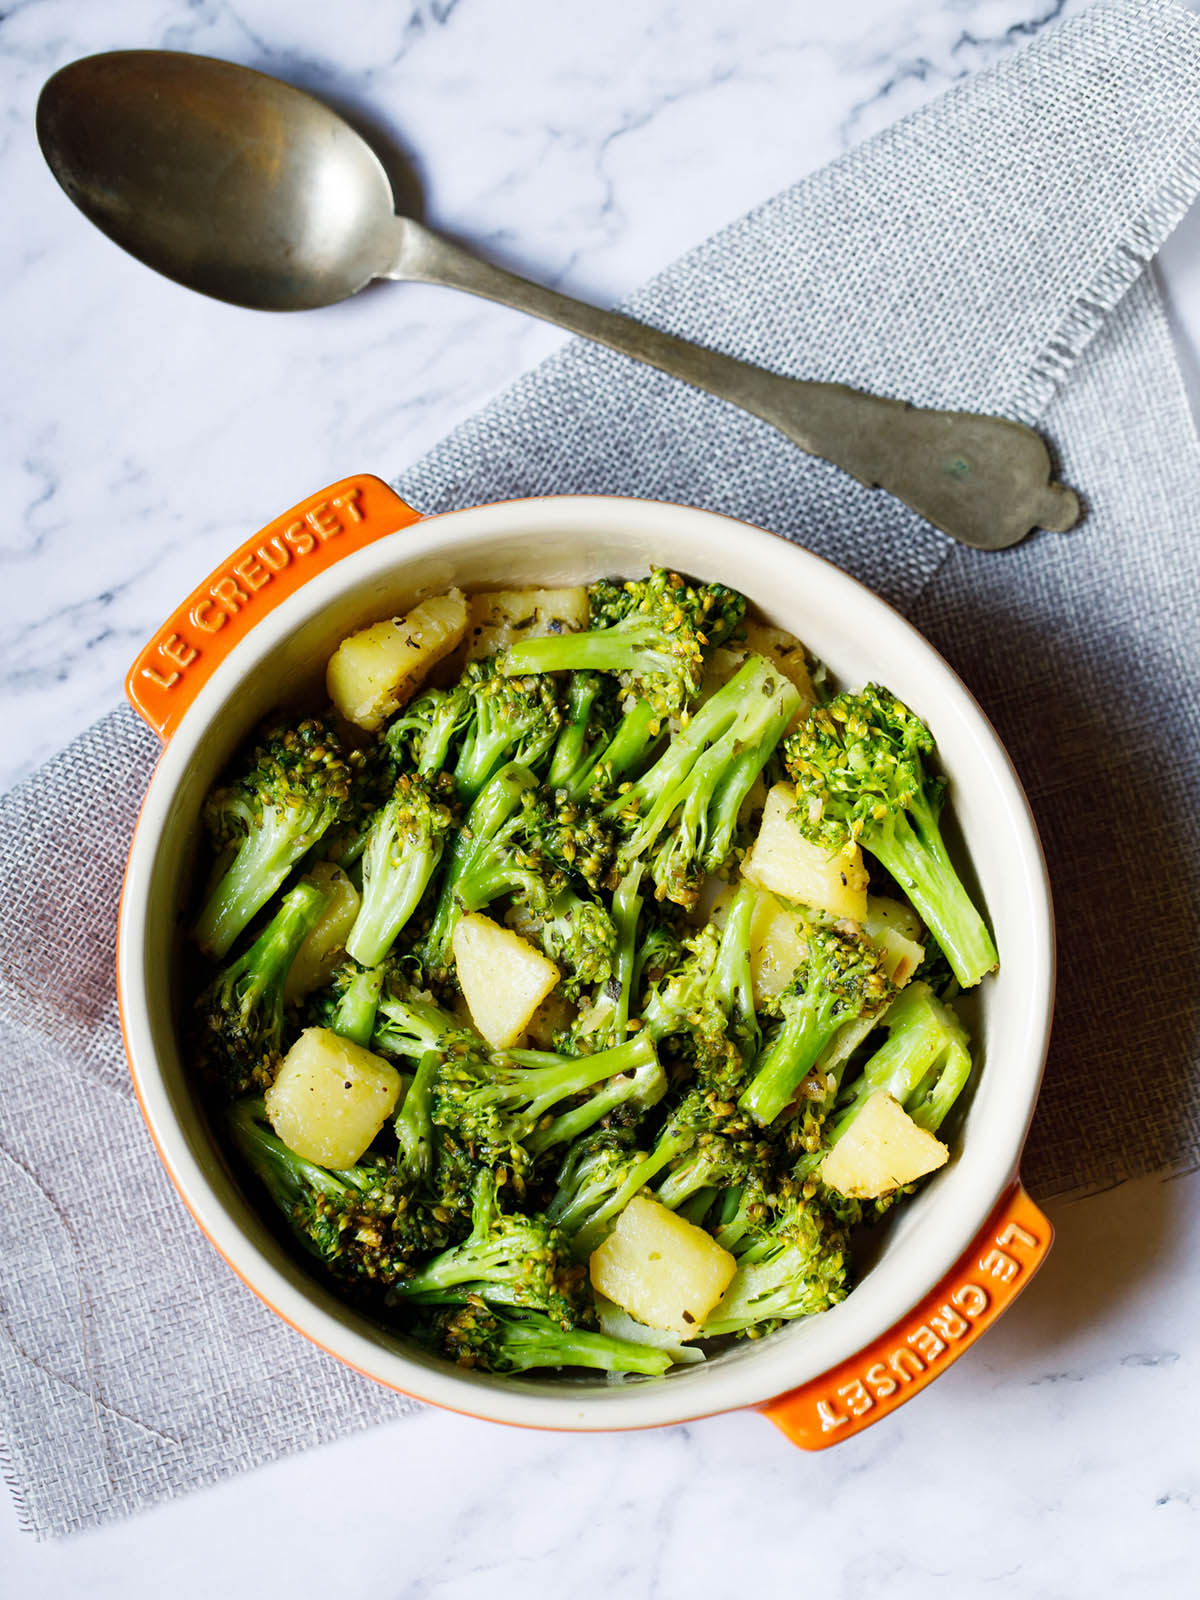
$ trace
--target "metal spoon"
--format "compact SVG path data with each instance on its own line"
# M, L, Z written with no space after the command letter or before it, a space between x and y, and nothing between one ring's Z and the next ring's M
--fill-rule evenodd
M673 375L765 419L806 451L836 464L868 486L885 488L942 530L967 544L995 550L1018 542L1036 526L1060 532L1075 524L1081 508L1072 490L1052 481L1052 462L1041 436L1020 423L979 414L924 410L839 385L786 378L541 287L477 258L395 210L385 169L367 143L333 110L292 86L232 63L170 51L121 51L84 58L55 73L41 92L36 127L45 158L70 199L108 236L147 265L195 290L245 307L291 311L328 305L355 293L376 277L445 284L528 312Z

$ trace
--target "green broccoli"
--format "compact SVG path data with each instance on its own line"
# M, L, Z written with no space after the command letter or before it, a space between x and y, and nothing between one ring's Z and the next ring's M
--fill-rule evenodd
M782 1322L824 1311L845 1298L849 1290L849 1249L847 1239L832 1217L815 1201L798 1196L783 1201L767 1226L747 1231L731 1246L738 1260L737 1270L723 1298L704 1323L704 1338L735 1334L760 1338Z
M489 1061L463 1056L444 1061L434 1082L432 1121L481 1161L492 1166L507 1164L522 1176L534 1160L555 1144L567 1142L622 1105L631 1103L641 1110L655 1104L667 1087L652 1039L639 1037L592 1056L575 1057L540 1051L512 1050L496 1053Z
M739 814L750 790L800 705L799 691L763 657L751 654L733 677L705 701L652 766L610 801L603 815L624 830L616 859L622 872L639 858L647 857L658 894L688 908L694 904L705 875L721 870L732 851Z
M537 1214L504 1214L497 1201L495 1174L485 1168L477 1177L473 1199L471 1232L467 1238L438 1255L394 1287L393 1297L414 1305L450 1305L477 1302L539 1310L567 1329L587 1319L591 1307L585 1269L571 1260L567 1239L551 1222Z
M449 1239L448 1216L417 1198L405 1176L383 1158L365 1156L356 1167L332 1172L297 1155L274 1134L267 1121L262 1098L238 1101L229 1108L228 1120L235 1147L286 1219L299 1243L338 1279L360 1290L391 1287L400 1281L432 1253L445 1249Z
M755 1064L754 1077L741 1093L738 1104L762 1125L771 1124L789 1105L826 1046L844 1023L879 1010L894 992L884 972L880 952L859 933L832 926L810 925L804 959L775 1003L782 1020Z
M415 911L440 862L446 838L455 821L452 787L448 778L432 778L402 774L396 779L391 796L376 812L368 830L362 858L362 898L359 912L345 944L348 955L365 966L374 966L383 960Z
M369 1047L375 1028L379 1003L386 974L384 967L358 968L352 963L346 963L334 976L332 983L338 997L328 1024L333 1031L359 1045Z
M493 775L477 795L455 835L443 872L440 893L420 950L427 968L437 975L447 974L452 966L451 947L454 930L463 912L462 889L467 884L474 899L486 904L492 888L497 895L521 886L537 894L546 880L531 858L508 848L521 831L523 798L537 787L537 779L528 768L512 762ZM554 888L562 887L562 880L555 880ZM501 868L507 869L507 876L502 879Z
M328 892L304 880L283 897L278 911L251 946L222 970L197 1001L198 1048L208 1076L227 1093L240 1096L255 1087L265 1089L273 1082L281 1059L284 1024L284 990L289 970L299 949L320 916L328 900Z
M700 690L706 648L729 633L744 613L744 599L720 585L690 586L679 575L658 569L646 579L624 584L624 606L611 622L603 615L592 618L608 624L590 631L519 641L499 658L498 669L509 676L560 671L603 671L621 674L627 708L645 698L660 718L685 713Z
M193 935L206 956L223 957L249 922L282 885L295 865L347 811L353 773L332 730L319 719L308 719L294 726L274 724L265 729L244 771L231 782L214 790L205 804L205 820L219 857L233 852L194 924Z
M455 783L463 801L469 803L500 768L514 762L536 771L553 748L563 721L553 680L537 675L516 677L496 674L494 661L472 663L462 680L472 699L472 712L454 770Z
M436 1333L440 1350L460 1366L498 1373L515 1373L537 1368L591 1368L605 1371L659 1376L671 1366L672 1358L668 1351L577 1328L566 1330L546 1315L529 1311L502 1312L479 1305L469 1305L437 1320Z
M420 776L430 777L446 769L454 741L471 722L474 712L474 700L468 685L461 683L449 688L426 690L408 703L392 720L385 735L386 748L404 769L413 768Z
M841 694L815 711L785 743L785 760L798 792L797 825L805 836L837 851L857 842L874 856L899 884L946 955L960 985L970 988L998 964L993 939L956 873L941 836L939 821L945 790L944 781L928 773L924 759L935 749L932 734L922 721L885 688L872 684L858 694Z
M873 1092L885 1091L901 1104L913 1121L929 1132L936 1132L968 1082L972 1067L967 1034L952 1009L938 1000L926 984L913 980L887 1010L882 1024L888 1036L842 1093L830 1119L826 1144L831 1147L844 1135Z

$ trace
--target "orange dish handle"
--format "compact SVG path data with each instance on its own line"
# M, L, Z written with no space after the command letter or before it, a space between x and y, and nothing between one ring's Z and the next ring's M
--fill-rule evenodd
M885 1416L933 1380L989 1327L1028 1283L1049 1250L1054 1234L1050 1223L1017 1180L1002 1199L966 1253L929 1296L873 1344L815 1380L768 1403L762 1410L795 1445L817 1451L855 1434Z
M170 738L185 711L222 661L258 622L311 578L345 556L418 520L420 516L376 476L360 475L340 481L293 507L243 544L176 609L139 654L126 678L126 693L135 710L164 741Z

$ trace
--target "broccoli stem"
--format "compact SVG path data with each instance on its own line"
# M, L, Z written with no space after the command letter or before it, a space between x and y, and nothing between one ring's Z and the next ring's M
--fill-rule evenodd
M859 842L877 858L904 891L943 951L961 987L972 987L997 965L998 957L993 938L962 884L946 850L935 811L916 796L909 805L913 821L904 813L891 814L882 824L864 826Z
M625 713L608 743L600 741L564 785L572 799L580 799L594 789L609 790L637 770L661 734L661 716L647 700L641 698Z
M263 1097L257 1096L235 1102L228 1109L228 1122L236 1147L277 1206L290 1218L295 1207L310 1190L334 1198L343 1198L349 1191L348 1186L331 1172L300 1156L278 1138L268 1125Z
M382 807L368 832L363 857L363 889L360 909L346 942L346 953L365 966L374 966L382 961L416 910L442 856L444 844L443 831L399 822L392 804Z
M718 950L714 976L717 993L726 1017L733 1021L746 1054L753 1056L758 1054L760 1033L754 997L751 963L751 936L758 902L757 893L752 885L742 882L729 904Z
M511 1049L502 1053L504 1061L526 1070L510 1079L508 1085L512 1098L526 1101L528 1125L531 1129L558 1103L576 1094L584 1093L609 1078L635 1074L641 1069L658 1065L654 1040L642 1035L633 1038L594 1055L579 1057L532 1050Z
M643 868L638 863L622 877L613 895L612 910L618 938L617 955L611 980L616 990L610 1033L613 1043L621 1043L627 1037L636 951L636 934L644 902L639 890Z
M427 1182L431 1176L433 1167L432 1088L441 1057L439 1051L431 1050L423 1055L395 1119L394 1125L398 1148L397 1165L415 1185Z
M330 1025L334 1032L363 1047L369 1046L375 1027L379 1001L384 979L384 970L381 966L362 970L356 973L340 1000Z
M566 789L575 794L573 787L575 775L584 764L590 716L603 684L603 678L593 674L577 673L572 675L568 688L565 720L556 742L547 776L547 786L554 791Z
M462 913L458 885L476 870L497 833L519 808L524 794L536 786L537 781L532 771L515 763L510 763L493 776L477 795L456 835L443 876L441 890L424 946L427 963L436 971L444 971L449 965L449 954L454 929Z
M665 1096L668 1086L665 1073L650 1042L649 1059L630 1074L618 1073L579 1106L559 1115L548 1124L537 1128L525 1141L529 1153L536 1158L557 1143L569 1143L621 1106L635 1104L643 1111L650 1108ZM594 1061L601 1058L595 1056L587 1059Z
M777 1036L761 1058L755 1076L739 1097L738 1106L763 1126L770 1125L790 1103L808 1072L843 1021L837 995L815 984L812 989L787 1011Z
M845 1105L839 1107L827 1135L830 1147L842 1138L873 1094L883 1090L899 1102L918 1125L936 1133L969 1078L972 1065L965 1032L952 1011L939 1001L922 982L910 984L888 1010L886 1021L887 1039L865 1063L861 1074L848 1089Z
M501 670L507 675L561 671L586 671L649 674L669 671L673 665L670 656L660 648L663 636L660 625L654 621L633 618L613 627L596 631L568 633L521 640L509 647L501 663Z
M194 925L193 934L204 953L219 958L226 954L241 932L282 885L291 870L319 835L292 832L268 815L260 825L251 828L232 863L206 903Z

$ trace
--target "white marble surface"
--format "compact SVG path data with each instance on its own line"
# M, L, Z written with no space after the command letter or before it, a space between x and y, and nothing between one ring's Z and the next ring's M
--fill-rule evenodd
M0 10L1 177L7 225L0 235L4 611L0 671L5 708L0 789L23 776L116 700L127 661L172 605L241 537L311 489L359 468L392 474L558 342L555 331L447 292L383 285L338 308L286 318L252 315L192 296L127 259L75 213L46 172L31 133L37 89L53 69L91 50L142 45L198 50L278 72L352 110L417 158L432 222L579 296L610 303L716 227L1077 5L1044 0L795 0L748 7L733 0L615 0L591 9L565 0L142 0L18 0ZM740 1415L653 1434L586 1439L518 1433L436 1413L308 1454L66 1544L36 1546L0 1508L0 1592L13 1595L316 1594L335 1584L423 1600L554 1590L641 1595L780 1593L799 1584L829 1597L998 1592L1029 1597L1193 1592L1200 1482L1195 1445L1200 1344L1200 1179L1138 1184L1052 1213L1061 1233L1048 1269L981 1347L888 1423L822 1457L801 1456L757 1416ZM1200 218L1193 215L1164 252L1163 269L1189 378L1200 335Z

